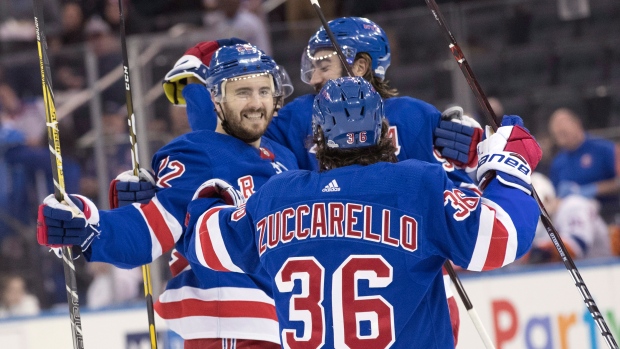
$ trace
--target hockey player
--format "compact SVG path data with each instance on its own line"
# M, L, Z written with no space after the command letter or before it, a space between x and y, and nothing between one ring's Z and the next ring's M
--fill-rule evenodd
M439 165L412 160L395 163L394 148L388 137L389 126L383 120L383 104L377 92L362 78L341 78L327 83L315 99L313 113L314 142L321 172L293 171L274 177L239 207L224 206L212 196L222 196L228 204L238 204L231 187L214 179L203 184L189 207L187 258L214 270L251 273L263 266L273 280L273 291L283 347L326 348L450 348L454 346L444 295L430 291L442 281L437 277L446 258L469 270L478 271L503 267L526 253L532 243L539 213L537 205L531 195L530 174L540 159L541 151L534 139L520 126L505 126L478 145L479 165L477 176L484 191L482 198L468 189L455 187Z
M205 81L217 110L218 120L216 131L201 130L178 137L155 154L152 165L157 171L157 195L146 204L135 204L108 211L99 211L91 201L79 195L71 195L73 211L66 205L57 202L53 196L47 197L39 210L38 242L47 246L80 245L87 260L108 262L123 267L132 267L149 263L175 246L183 246L182 228L185 221L186 209L197 187L207 178L226 178L247 198L272 176L297 167L293 155L286 149L262 136L273 115L275 107L281 95L281 84L274 71L276 62L252 45L234 45L221 48L213 55ZM169 327L185 339L185 348L280 348L277 319L266 276L216 273L203 268L197 274L192 267L184 270L169 282L154 309L166 320Z
M385 114L391 125L389 133L393 140L398 160L415 159L441 164L452 180L466 187L475 188L467 173L475 169L477 160L475 148L482 134L482 130L476 121L464 115L462 109L456 107L443 113L454 122L442 121L442 113L430 104L411 97L396 97L397 91L389 86L384 76L391 62L390 46L385 32L377 25L368 19L356 17L345 17L328 22L344 52L354 74L363 77L370 82L385 100ZM318 169L314 150L308 151L307 142L312 133L311 127L313 94L308 94L297 98L280 109L267 130L266 136L287 147L295 154L300 169ZM346 75L346 71L333 51L332 45L323 27L310 38L307 49L302 53L302 80L314 87L317 93L328 80ZM187 112L190 120L205 120L210 109L205 89L198 84L180 85L180 79L185 78L190 71L186 65L178 69L185 69L185 75L173 74L167 76L164 86L169 100L177 105L187 101ZM209 52L206 48L212 46L213 41L197 45L203 50L193 50L189 53L198 57L193 62L199 62L203 55L208 56ZM450 293L448 297L454 317L455 340L458 332L458 309L454 299ZM438 144L438 150L433 147L434 143ZM446 275L446 285L450 280ZM187 96L184 100L179 95ZM194 69L199 69L198 63Z

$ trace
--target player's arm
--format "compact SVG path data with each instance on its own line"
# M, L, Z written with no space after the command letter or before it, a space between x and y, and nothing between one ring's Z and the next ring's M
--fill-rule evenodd
M460 266L475 271L494 269L508 264L524 255L530 248L534 237L540 211L536 202L531 196L531 185L530 174L540 159L542 154L538 145L527 130L519 126L507 126L499 128L497 132L478 145L479 164L477 176L484 194L480 198L465 189L455 188L449 181L445 180L444 199L445 227L437 227L438 236L446 232L448 236L435 241L446 256Z
M189 261L217 271L247 273L254 273L259 267L260 263L259 256L254 240L254 226L251 218L246 212L242 197L234 188L227 183L218 179L206 181L197 191L193 200L188 206L188 222L185 234L185 255Z
M129 268L149 263L172 248L181 236L186 209L194 191L190 181L186 181L186 173L199 172L192 169L190 163L183 160L183 154L171 154L162 151L154 156L159 169L157 182L158 188L157 194L145 204L134 204L110 210L99 211L93 203L84 201L89 212L84 211L84 216L95 215L99 219L91 222L90 226L96 227L97 233L93 238L91 229L85 229L85 225L80 220L79 210L72 209L73 215L66 215L67 207L48 197L41 206L39 212L39 244L50 246L82 245L83 254L88 261L98 261L110 263L122 267ZM201 173L205 173L205 168L201 168Z

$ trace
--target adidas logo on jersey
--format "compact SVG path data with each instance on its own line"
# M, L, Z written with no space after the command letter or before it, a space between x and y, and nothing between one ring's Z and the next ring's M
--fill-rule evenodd
M340 188L337 183L335 179L334 179L327 185L322 189L322 192L336 192L340 191Z

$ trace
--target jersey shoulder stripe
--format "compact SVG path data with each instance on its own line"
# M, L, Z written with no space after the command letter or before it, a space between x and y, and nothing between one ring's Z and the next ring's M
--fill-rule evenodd
M226 249L220 228L220 221L218 211L228 206L219 206L207 210L198 220L196 226L197 239L196 240L196 254L201 264L204 266L217 271L227 271L244 273L239 267L233 263L231 257Z

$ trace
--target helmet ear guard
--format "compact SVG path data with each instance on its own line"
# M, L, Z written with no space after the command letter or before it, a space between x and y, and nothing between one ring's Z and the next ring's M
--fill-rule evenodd
M344 77L328 81L315 98L313 105L313 132L317 134L319 126L323 132L327 146L331 148L357 148L366 147L378 144L380 139L382 122L384 117L383 102L380 96L368 81L360 77Z

